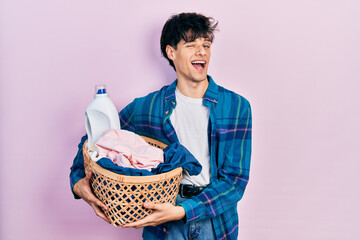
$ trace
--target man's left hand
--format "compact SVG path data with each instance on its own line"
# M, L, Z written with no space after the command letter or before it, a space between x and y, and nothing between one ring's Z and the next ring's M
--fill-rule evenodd
M153 213L143 219L137 221L132 223L126 224L121 227L125 228L129 228L131 227L136 228L140 228L148 226L156 226L166 222L178 220L183 219L185 216L185 211L183 207L179 206L175 206L169 203L159 204L155 204L151 202L145 202L144 205L145 208L154 210L153 211Z

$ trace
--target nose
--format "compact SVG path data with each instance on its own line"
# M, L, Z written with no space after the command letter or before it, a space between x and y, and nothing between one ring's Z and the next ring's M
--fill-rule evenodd
M197 47L196 55L203 55L201 56L206 55L206 52L204 46L201 45Z

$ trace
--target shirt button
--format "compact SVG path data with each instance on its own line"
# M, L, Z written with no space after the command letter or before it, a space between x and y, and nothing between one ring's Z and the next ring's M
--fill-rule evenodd
M169 112L170 111L166 111L165 114L168 114Z
M166 232L166 228L163 228L163 231Z
M167 102L167 99L165 99L165 102Z
M172 102L173 105L175 105L175 102Z

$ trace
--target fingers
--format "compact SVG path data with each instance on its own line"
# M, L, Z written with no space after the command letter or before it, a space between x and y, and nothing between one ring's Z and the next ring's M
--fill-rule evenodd
M110 221L106 216L101 210L99 207L95 205L91 205L97 216L101 218L110 224L111 223Z
M85 185L84 187L83 185L82 194L83 192L82 197L87 203L93 207L95 205L103 209L103 210L107 210L108 209L105 204L98 199L93 193L89 182L91 177L92 177L93 173L91 170L90 173L89 171L84 179Z
M87 191L86 197L83 198L87 203L93 207L94 206L95 206L102 208L104 211L109 209L107 207L102 201L101 203L101 200L96 197L91 190L89 191Z
M151 214L148 216L142 219L132 223L126 224L121 227L126 228L141 228L147 226L155 226L159 224L165 222L161 219L164 219L164 215L168 215L166 213L161 214L162 211L160 211L164 209L161 207L165 205L163 204L155 204L151 202L145 202L143 205L145 208L154 210L153 214Z
M155 204L151 202L146 202L142 205L146 208L149 209L155 209L153 210L157 209L157 204Z
M126 228L130 227L139 228L147 226L156 226L165 222L173 221L182 219L186 216L185 211L183 207L179 206L173 206L173 205L169 203L159 204L155 204L151 202L145 202L144 205L145 208L154 210L153 213L143 219L137 221L133 223L126 224L122 227Z
M108 210L107 206L97 198L95 196L95 204L99 207L103 209L104 211Z
M155 226L157 225L155 219L156 221L156 216L154 220L154 216L155 215L151 214L150 215L142 219L132 223L126 224L121 227L126 228L137 228L135 229L141 228L147 226ZM155 204L151 202L145 202L143 205L145 208L154 210L158 210L159 208L159 204Z
M90 178L92 177L93 173L92 171L89 171L84 178L79 181L75 184L74 189L75 193L91 206L95 212L97 216L109 223L111 223L101 209L105 210L104 211L108 210L107 206L97 198L94 194L91 189L90 182Z
M86 175L85 179L89 182L91 177L93 174L92 170L91 172L90 170Z
M150 215L142 219L132 223L126 224L121 227L126 228L137 228L135 229L141 228L147 226L155 226L157 225L152 222L152 216Z

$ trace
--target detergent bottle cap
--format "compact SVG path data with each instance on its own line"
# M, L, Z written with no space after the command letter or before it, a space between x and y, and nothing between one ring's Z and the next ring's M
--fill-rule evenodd
M96 85L95 88L95 94L104 94L108 93L106 91L106 85L104 84L98 84L100 85Z

